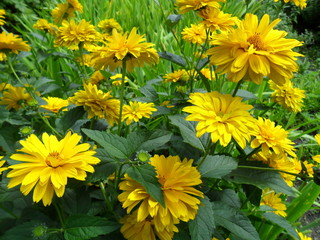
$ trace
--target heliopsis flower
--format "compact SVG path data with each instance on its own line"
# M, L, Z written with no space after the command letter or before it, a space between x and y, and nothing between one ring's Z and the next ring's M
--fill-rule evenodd
M219 3L220 2L224 2L227 0L177 0L175 4L179 7L180 14L181 13L185 13L194 10L200 10L200 9L212 7L213 8L219 8L221 7Z
M206 8L199 11L198 14L204 20L200 21L205 27L210 28L211 32L215 32L216 30L223 31L230 31L234 29L234 26L236 26L240 24L240 20L236 17L231 17L231 14L227 14L217 8Z
M135 102L130 101L129 104L130 105L124 105L123 108L123 112L122 114L123 120L126 120L126 124L128 125L132 123L132 121L137 122L139 122L140 119L145 118L150 118L151 113L157 111L156 107L155 109L153 103L145 103L134 101Z
M105 78L103 74L99 71L95 71L90 78L89 81L92 84L97 85L103 80L105 80Z
M300 238L300 240L314 240L310 237L309 237L306 235L302 233L297 230L296 231L298 234Z
M260 204L261 205L266 205L274 209L275 209L274 213L280 216L285 217L287 216L287 213L285 212L287 208L285 204L283 203L281 197L280 199L280 194L276 194L275 192L266 191L262 191L262 198Z
M56 34L58 30L58 26L54 25L55 24L50 23L45 19L40 19L33 25L33 29L34 28L38 30L41 30L46 31L50 34L52 35L56 35Z
M68 19L74 16L74 12L77 11L81 13L83 12L83 6L77 1L79 0L68 0L67 3L59 3L56 8L53 9L51 13L54 20L57 24L60 24L63 20Z
M110 78L112 81L112 85L119 86L121 85L122 81L122 74L116 74L110 77ZM129 79L128 77L125 77L124 83L127 83Z
M312 157L314 161L317 161L315 162L320 163L320 154ZM315 139L320 146L320 134L316 134L318 135L315 135Z
M61 27L59 27L56 39L55 40L55 47L60 46L64 46L72 50L74 50L79 49L79 45L81 44L85 47L101 39L101 35L95 30L95 26L91 25L90 23L83 19L77 24L73 19L69 22L67 21L63 21Z
M211 69L207 68L204 68L199 71L209 80L216 80L215 72Z
M102 20L98 23L98 27L102 30L103 33L106 33L110 35L112 34L112 30L115 29L118 33L122 33L123 31L121 26L115 19L111 18L110 19L106 19Z
M0 174L1 175L3 171L7 170L7 167L2 167L6 161L4 160L1 160L2 159L3 159L3 156L0 156Z
M285 3L292 2L298 7L301 7L299 8L304 9L307 5L307 0L283 0ZM280 0L274 0L274 2L278 2Z
M227 79L233 82L238 82L242 79L252 81L260 85L264 76L267 76L277 84L280 85L284 84L286 79L291 79L298 68L295 58L302 55L292 50L292 49L303 44L297 40L283 38L288 34L284 31L276 30L272 28L282 20L276 19L270 23L270 16L265 13L259 24L257 15L247 13L237 29L232 29L229 33L216 34L212 44L216 46L209 49L206 53L210 56L210 63L218 66L217 72L227 73Z
M68 100L66 100L56 97L47 97L42 99L48 103L44 105L40 105L40 109L41 108L48 110L52 112L57 113L62 109L62 111L67 111L67 108L66 108L69 104Z
M5 19L4 14L5 16L6 12L4 9L0 9L0 26L5 24L7 22L3 19Z
M83 182L87 176L86 172L94 172L93 166L101 161L98 158L94 157L95 151L91 150L88 143L78 144L81 139L80 135L69 132L63 139L59 141L56 136L45 133L42 134L42 142L37 136L32 134L25 140L21 140L20 143L23 146L18 153L11 155L11 159L21 162L10 166L9 169L13 169L7 175L10 180L7 188L12 188L20 184L20 190L24 195L28 195L33 188L33 201L38 203L41 199L43 203L46 206L51 204L54 193L59 197L63 197L68 178L74 178Z
M253 132L252 132L255 127L255 120L248 111L254 107L251 106L242 102L242 98L238 97L234 97L229 94L223 94L216 92L202 93L191 93L189 102L195 106L188 106L182 109L185 112L192 113L186 117L186 120L199 122L196 128L196 136L199 137L206 133L210 133L212 142L215 143L219 141L222 146L227 146L230 142L232 138L244 149L246 145L246 141L250 141Z
M154 44L145 42L145 37L138 34L136 28L133 28L130 33L131 34L126 33L123 35L115 30L112 31L112 35L104 47L97 48L93 53L94 68L98 70L103 69L109 67L110 71L114 71L114 69L122 65L123 61L125 60L128 71L132 72L134 67L138 66L142 66L146 63L150 65L157 63L159 59L159 57L155 49L153 48Z
M0 35L0 61L3 61L7 59L7 54L11 52L15 54L17 54L21 51L30 51L31 48L30 47L25 40L24 42L23 39L11 33L2 32Z
M165 74L163 77L163 82L165 83L172 82L176 82L181 81L185 82L189 80L189 77L187 71L184 69L180 70L177 70L171 73Z
M120 231L126 239L131 240L145 239L152 240L160 239L161 240L169 240L173 238L174 232L178 232L178 228L174 225L166 226L161 230L159 231L155 228L155 224L153 219L152 218L148 218L142 221L137 222L137 211L136 211L130 215L128 215L121 219L120 221L123 225L120 230Z
M77 105L78 106L83 106L88 113L88 118L90 119L96 116L101 119L106 119L112 127L116 121L117 122L119 117L120 105L120 101L117 99L113 99L110 91L105 94L102 90L98 90L97 86L90 83L84 85L84 90L80 90L75 93L74 92L74 96L69 98L69 102Z
M187 28L184 28L182 32L181 31L182 37L182 39L195 44L200 44L198 45L204 44L207 38L206 30L203 24L191 24L191 27Z
M154 223L156 231L163 231L167 226L171 226L179 222L179 220L186 222L195 218L200 202L199 197L203 197L203 193L193 187L202 183L200 174L196 168L192 166L193 160L184 159L182 162L178 156L170 156L168 157L156 155L150 158L150 164L154 166L157 173L157 177L160 183L164 198L165 208L152 198L146 191L143 186L125 174L124 179L119 185L120 190L125 191L118 196L119 201L122 203L123 208L127 208L127 213L131 213L132 209L138 206L137 213L137 222L141 222L152 217L154 219Z
M272 101L277 103L281 105L284 108L294 112L301 112L301 108L303 105L303 100L305 97L304 90L302 90L298 88L293 88L293 84L290 80L286 79L286 82L281 86L277 85L277 84L270 80L269 79L269 84L270 88L275 91L271 94L272 100Z
M29 102L33 99L31 95L28 93L24 87L15 87L8 84L7 85L6 89L5 89L2 94L4 96L0 98L0 105L6 105L6 107L8 110L13 109L17 110L21 108L24 105L28 105Z
M264 119L259 117L256 121L257 128L253 135L256 137L251 143L251 148L256 148L260 146L264 155L268 155L269 151L271 149L277 154L281 154L286 153L292 156L292 157L296 157L295 150L293 146L295 143L288 139L288 132L279 125L275 127L275 122L268 119Z
M11 86L9 83L3 82L1 83L0 84L0 92L4 91L6 89L10 88Z

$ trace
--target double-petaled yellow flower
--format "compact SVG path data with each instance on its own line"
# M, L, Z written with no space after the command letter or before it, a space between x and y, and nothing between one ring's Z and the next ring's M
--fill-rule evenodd
M11 33L2 32L0 35L0 61L3 61L7 59L7 54L12 53L17 54L21 51L30 51L31 47L27 44L28 43L18 36Z
M185 13L194 10L198 10L206 8L219 8L222 6L218 3L220 2L224 2L227 0L177 0L175 4L176 4L177 7L179 7L179 12L181 13Z

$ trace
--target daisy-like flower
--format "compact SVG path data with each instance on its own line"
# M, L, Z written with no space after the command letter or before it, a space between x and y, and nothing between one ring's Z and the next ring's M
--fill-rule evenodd
M104 80L105 80L105 78L103 74L99 71L95 71L92 75L89 80L90 83L95 85L99 85L100 82Z
M160 183L164 198L165 208L152 198L146 191L144 187L127 175L125 175L124 180L119 185L120 190L125 191L118 196L119 201L122 203L123 208L127 208L127 213L129 213L137 206L139 206L137 210L137 222L141 222L149 218L153 218L155 227L157 231L162 231L168 226L179 223L179 220L186 222L195 218L200 202L199 197L203 197L203 193L193 187L202 183L200 174L196 168L192 166L193 160L184 159L182 162L178 156L170 156L168 157L156 155L150 158L150 164L154 166L157 173L157 177Z
M5 24L7 22L4 20L5 18L6 11L4 9L0 9L0 26Z
M215 72L211 69L207 68L204 68L199 71L209 80L216 80Z
M102 30L103 33L106 33L110 35L112 34L112 30L115 29L118 33L122 33L123 31L121 26L115 19L111 18L110 19L106 19L102 20L98 23L98 27Z
M68 100L66 100L56 97L46 97L42 99L48 103L44 105L40 105L40 109L41 108L48 110L52 112L57 113L63 108L62 112L63 111L67 111L67 108L66 108L69 104Z
M264 155L268 155L270 150L272 150L277 154L282 154L286 153L293 157L296 157L295 150L293 146L295 143L288 139L288 132L281 127L280 125L276 126L274 122L268 119L264 119L259 117L256 121L257 128L253 135L256 137L251 143L251 148L256 148L260 146Z
M116 86L120 86L122 82L122 74L116 74L110 77L110 78L112 81L112 85ZM128 77L125 77L124 83L127 83L129 79Z
M132 123L132 121L137 122L139 122L140 119L145 118L150 118L151 113L157 111L156 107L155 109L153 103L145 103L134 101L135 102L130 101L129 104L130 105L124 105L123 108L123 120L126 120L126 124L128 125Z
M287 216L287 213L285 212L287 208L285 204L283 203L281 197L280 199L280 194L276 194L275 192L271 191L262 191L262 198L260 204L261 205L266 205L274 209L275 209L274 213L280 216L285 217Z
M250 141L255 125L255 120L248 111L254 107L251 106L242 102L242 98L238 97L234 97L229 94L225 94L225 95L215 91L216 92L202 93L191 93L189 102L195 106L188 106L182 109L185 112L192 113L186 117L186 120L199 122L196 128L196 136L199 137L206 133L210 133L212 142L215 143L219 141L222 146L227 146L230 142L232 138L244 149L247 144L246 141Z
M58 30L58 26L57 26L54 24L50 23L45 19L39 19L33 26L33 28L39 30L46 31L50 34L52 35L56 35L56 34Z
M213 8L219 8L222 6L218 3L220 2L224 2L227 0L177 0L175 4L176 4L177 7L179 7L179 12L181 13L185 13L194 10L200 10L200 9L212 7Z
M33 99L31 95L28 93L24 87L16 87L12 86L9 84L7 84L5 89L2 94L4 96L0 98L0 105L6 105L6 107L8 110L13 109L17 110L21 108L24 105L28 105L29 102Z
M310 237L309 237L301 232L300 233L297 229L296 231L298 234L300 238L300 240L314 240Z
M138 66L142 66L146 63L150 65L157 63L159 59L159 57L156 50L153 48L154 44L145 42L145 37L138 34L136 28L133 28L130 33L131 34L126 33L123 35L119 33L114 29L112 32L112 36L107 41L106 46L98 48L93 52L93 56L94 68L98 70L103 69L109 67L111 72L116 68L122 66L122 62L125 60L128 71L132 72L134 67Z
M211 32L215 32L217 30L222 31L226 31L228 32L234 29L234 26L236 26L240 24L240 20L236 17L232 17L231 14L227 14L217 8L206 8L204 9L199 11L198 14L203 20L200 22L206 26L204 27L210 28Z
M315 162L320 163L320 154L312 157L314 161L317 161ZM320 145L320 134L316 134L315 137L316 142L317 140L318 145Z
M120 109L120 101L117 99L113 99L110 91L105 94L102 90L98 90L97 86L90 83L84 85L84 90L80 90L75 93L74 92L74 96L69 98L69 102L77 105L78 106L83 106L88 113L88 118L90 119L96 116L101 119L106 119L111 126L118 121Z
M0 156L0 174L1 175L3 171L7 170L7 167L2 167L6 161L4 160L1 160L2 159L3 159L3 156Z
M292 2L298 7L300 7L302 9L306 8L307 4L307 0L283 0L285 3ZM274 0L274 2L278 2L280 0Z
M30 47L25 40L24 42L23 39L11 33L2 32L0 35L0 61L3 61L7 59L7 54L10 53L18 54L21 51L30 51L31 48Z
M81 13L83 12L83 6L77 1L79 0L69 0L65 3L59 3L56 8L53 9L51 13L54 20L57 24L60 24L63 20L68 19L75 16L74 15L75 11L77 11Z
M286 79L291 79L294 72L298 71L298 66L296 62L297 57L302 55L292 50L294 48L303 44L297 40L283 38L288 34L284 31L276 30L272 28L282 20L276 19L270 23L270 16L265 13L259 24L257 15L247 13L237 29L232 29L229 33L217 34L212 42L215 46L207 51L207 55L211 55L210 59L210 63L218 66L217 72L227 73L227 79L233 82L238 82L243 79L251 81L257 84L261 83L264 76L268 77L279 85L283 85Z
M95 30L95 26L91 25L90 23L83 19L77 24L73 19L69 22L65 20L64 20L61 27L59 27L56 39L55 40L55 47L59 46L63 47L64 46L72 50L74 50L79 49L79 45L81 44L85 47L101 39L101 35Z
M126 239L131 240L136 240L143 239L154 240L158 239L163 240L169 240L173 238L174 232L178 232L178 228L173 224L166 226L164 226L161 230L157 230L155 227L154 219L150 218L146 218L145 220L141 221L137 221L137 210L130 215L128 215L121 219L120 221L123 225L120 230L120 231Z
M185 27L181 33L182 35L182 39L195 44L200 44L198 45L204 44L207 38L206 31L206 30L203 24L191 24L191 27L186 28Z
M165 83L172 82L176 82L181 81L185 82L189 80L189 77L187 71L184 69L180 70L177 70L171 73L165 74L163 77L163 82Z
M281 86L277 85L273 81L269 80L269 84L270 88L275 91L271 94L272 100L272 101L277 103L281 105L284 108L294 112L301 112L301 108L303 105L303 100L305 97L304 90L298 89L300 88L295 88L293 87L293 83L289 80L287 79L285 83Z
M33 188L33 201L38 203L41 199L43 203L46 206L51 204L54 193L59 197L63 197L68 178L74 178L83 182L87 176L86 172L94 172L93 166L101 161L98 158L94 157L95 151L91 150L88 143L78 144L81 139L81 135L69 133L63 139L59 141L56 136L45 133L42 134L42 142L37 136L32 134L25 140L21 140L20 143L23 147L18 153L11 155L11 159L21 162L14 165L9 166L10 171L7 175L10 180L8 187L9 189L21 184L20 190L24 195L28 195Z

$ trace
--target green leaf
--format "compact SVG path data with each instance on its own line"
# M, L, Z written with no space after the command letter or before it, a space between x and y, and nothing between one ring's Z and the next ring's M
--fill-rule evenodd
M183 67L187 66L186 65L186 62L184 58L178 55L172 53L166 52L159 52L158 55L162 58L170 61Z
M40 222L36 221L32 221L28 222L25 222L21 224L17 225L13 227L7 231L1 237L0 236L1 240L28 240L33 239L33 236L32 232L35 227L36 226L41 224Z
M258 97L253 93L246 90L239 89L236 94L236 96L238 96L244 99L242 100L244 101L254 99L258 99Z
M152 165L148 164L143 164L145 165L137 166L133 166L129 167L126 171L129 176L136 181L141 184L150 195L158 202L164 207L165 207L165 205L161 188L161 184L158 181L158 177L157 179L155 169Z
M8 183L6 183L2 181L1 183L0 181L0 205L2 201L3 202L8 201L13 201L13 200L18 198L22 198L25 196L20 192L19 188L14 188L8 189L7 186Z
M95 130L86 129L82 129L83 132L90 138L95 141L101 146L112 156L119 159L127 159L129 158L131 154L128 150L129 145L127 139L121 137L117 135L105 132L103 132Z
M234 190L230 189L225 189L221 191L212 192L214 193L209 197L213 200L219 202L223 202L228 205L232 207L239 208L241 207L241 203L239 198L237 194Z
M71 109L64 114L61 119L57 119L56 124L57 128L62 130L62 132L65 132L72 128L75 123L80 119L81 119L85 112L83 109L83 107L76 107Z
M63 208L66 213L70 215L83 214L87 214L90 208L91 203L91 199L89 195L89 193L85 194L84 195L85 191L84 187L79 189L66 189L65 193L63 196L62 200L63 204Z
M263 214L263 217L272 223L277 225L287 231L287 233L295 239L301 239L295 230L295 229L286 219L272 212L267 212Z
M170 141L171 138L173 134L172 133L172 132L158 129L160 130L156 130L150 133L149 134L148 138L143 142L139 148L139 150L151 151L157 149L165 144Z
M214 231L215 226L214 219L213 215L214 215L213 211L212 206L207 196L206 198L206 195L200 206L196 217L194 220L189 221L189 229L191 236L192 240L206 240L211 239Z
M178 14L172 14L168 16L167 19L166 24L171 28L177 24L181 19L182 16Z
M216 155L212 156L211 155L207 156L203 163L198 169L201 174L203 177L214 178L220 178L228 174L233 170L236 169L238 164L236 159L233 158L229 156L221 155Z
M243 239L250 240L259 240L260 238L258 233L248 218L238 209L225 204L224 202L214 202L213 201L212 206L214 217L216 224L225 228L235 235L238 236Z
M198 149L204 152L205 151L205 147L204 145L198 137L196 137L196 131L194 126L192 122L188 121L185 120L185 116L181 115L175 115L173 116L169 116L169 118L171 122L173 125L178 127L183 138L184 142L185 142Z
M120 223L109 221L105 218L95 216L80 215L76 216L70 216L66 221L64 231L64 236L66 240L76 240L91 239L91 238L110 233L114 231L120 227Z

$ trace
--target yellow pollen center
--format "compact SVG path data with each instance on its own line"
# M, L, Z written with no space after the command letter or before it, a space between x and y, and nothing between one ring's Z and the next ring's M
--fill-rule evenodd
M259 33L255 33L255 34L247 39L247 41L251 44L253 44L255 49L258 50L264 50L264 46L263 42Z
M60 153L56 152L50 152L45 161L48 166L55 168L61 165L62 161L63 161L63 157Z

